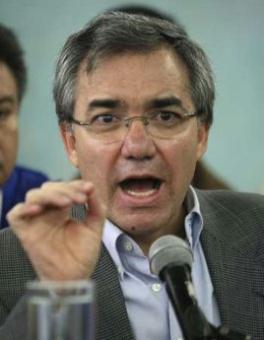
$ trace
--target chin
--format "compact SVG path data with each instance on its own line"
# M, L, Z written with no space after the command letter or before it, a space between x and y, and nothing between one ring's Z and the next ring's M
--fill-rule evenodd
M145 216L124 216L123 218L113 219L114 223L122 230L127 233L131 235L141 235L148 234L152 232L157 232L157 230L161 228L162 222L157 220L157 218L153 218L153 214L152 216L148 216L144 215Z

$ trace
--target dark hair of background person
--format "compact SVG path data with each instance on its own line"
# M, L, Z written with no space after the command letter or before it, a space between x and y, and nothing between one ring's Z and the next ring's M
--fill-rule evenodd
M9 68L16 81L18 92L18 99L20 103L25 92L27 81L27 72L26 65L24 59L24 53L15 34L12 31L12 30L4 26L0 22L0 61L6 64Z
M196 168L192 182L193 186L199 189L231 189L230 185L228 184L221 178L210 169L209 169L207 164L204 163L204 161L199 161L196 166ZM173 23L176 23L182 29L182 33L188 36L188 34L185 28L177 18L175 18L168 14L160 10L155 9L151 7L139 5L127 5L123 5L112 8L104 13L115 11L119 11L131 14L139 14L147 16L154 17L161 19L164 19Z

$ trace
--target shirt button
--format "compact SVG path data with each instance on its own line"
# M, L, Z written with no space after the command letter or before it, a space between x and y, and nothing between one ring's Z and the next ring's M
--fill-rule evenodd
M122 276L123 275L123 271L121 266L117 266L117 269L120 276Z
M125 241L124 246L125 250L129 252L131 252L133 250L133 246L131 242L127 241Z
M157 283L152 284L152 287L151 287L154 292L159 292L161 289L161 284Z

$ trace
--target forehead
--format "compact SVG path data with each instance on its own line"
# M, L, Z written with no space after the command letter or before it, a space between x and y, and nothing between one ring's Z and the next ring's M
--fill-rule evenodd
M0 61L0 97L12 96L16 98L17 98L17 88L16 81L13 75L8 66L4 63Z
M128 103L139 104L157 97L173 95L179 97L182 102L186 102L191 105L188 70L181 58L168 48L163 48L147 53L124 53L120 55L116 55L103 60L99 61L96 68L88 73L86 61L81 64L77 79L75 96L76 104L81 101L83 103L102 98L113 98L121 100Z

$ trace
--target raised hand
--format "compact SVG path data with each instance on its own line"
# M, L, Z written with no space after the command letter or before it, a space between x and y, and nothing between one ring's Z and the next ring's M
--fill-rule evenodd
M99 199L92 183L79 180L70 182L47 182L41 188L32 190L28 192L25 202L17 205L8 213L8 220L10 225L17 236L20 240L40 279L51 280L66 280L85 279L93 272L99 255L103 225L105 220L106 207ZM73 204L87 204L89 212L83 221L78 221L71 218L70 210Z

